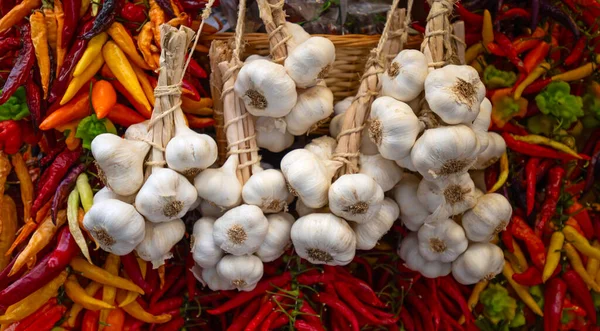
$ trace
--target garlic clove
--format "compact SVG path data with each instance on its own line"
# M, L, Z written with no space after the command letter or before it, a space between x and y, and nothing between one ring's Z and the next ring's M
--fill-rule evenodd
M406 157L396 160L395 161L396 164L402 168L406 169L412 172L417 172L417 171L412 162L411 154L409 153Z
M428 74L428 62L424 54L417 50L401 50L392 61L387 70L381 75L381 91L382 95L392 97L400 101L407 102L414 99L423 91L425 80Z
M419 229L418 233L419 251L422 257L429 261L451 262L457 259L459 255L463 253L467 249L468 241L465 236L465 233L462 227L450 219L446 219L436 223L426 223Z
M288 153L282 158L280 166L282 172L287 181L290 192L301 199L305 205L311 208L320 208L326 205L328 201L327 196L330 185L335 171L329 167L325 161L321 160L313 153L305 149L297 149Z
M195 187L199 196L210 203L221 208L227 209L239 205L242 199L242 186L238 179L236 174L239 161L238 156L234 154L228 157L228 158L221 168L216 169L210 168L203 171L195 177L194 182Z
M294 81L299 88L305 88L313 86L326 77L328 72L335 60L335 47L331 41L322 37L311 37L296 47L293 51L289 53L285 61L284 65L289 75Z
M181 219L177 219L171 221L160 223L145 222L145 235L142 241L135 249L139 257L144 260L152 263L154 270L165 263L165 260L172 258L173 255L170 251L183 237L185 233L185 225Z
M394 198L400 209L400 218L403 224L411 231L416 231L423 225L430 214L427 209L419 200L417 196L417 192L420 181L418 177L412 174L405 173L402 179L394 189L393 194L394 194Z
M402 177L403 171L395 162L384 158L380 154L370 155L360 154L360 160L359 158L360 168L359 173L364 174L374 179L384 192L391 190L400 180Z
M336 103L334 106L334 113L336 116L340 114L345 113L352 103L355 97L353 96L349 96Z
M236 287L229 281L221 276L217 271L216 267L214 268L203 268L201 274L202 278L210 290L214 291L227 290L232 290Z
M119 195L112 191L107 187L104 187L98 191L94 196L93 199L93 203L95 204L105 200L112 199L120 200L121 201L132 205L135 200L135 195L125 196L123 196Z
M493 244L487 243L475 243L470 245L466 251L456 260L452 264L452 275L458 282L464 285L471 285L483 280L491 280L497 275L502 272L505 262L503 253L501 248Z
M303 148L313 153L318 157L323 160L331 160L337 146L337 142L334 138L327 136L322 136L314 139Z
M375 247L377 243L391 228L399 215L399 207L391 198L385 198L379 211L371 222L363 223L353 223L353 228L357 238L356 249L365 250L369 250Z
M256 140L258 147L264 148L274 153L278 153L290 147L294 141L294 137L291 133L287 132L287 124L283 118L277 118L260 116L256 120L255 126L256 134Z
M242 192L243 199L246 204L255 205L261 208L264 213L275 213L287 210L288 202L293 197L289 191L283 174L278 170L270 169L253 174L243 187Z
M502 195L495 193L488 193L479 197L475 206L471 209L465 212L462 218L462 223L468 239L476 242L490 242L497 234L506 229L512 215L512 208L510 202Z
M475 164L470 168L475 169L484 169L488 167L497 162L500 158L506 151L506 144L503 138L498 134L494 132L487 132L486 135L488 135L489 141L487 148L480 153L477 157Z
M198 134L191 130L180 135L178 128L178 133L168 143L165 150L165 157L168 167L182 174L187 177L194 177L202 170L206 169L214 163L218 157L217 146L216 142L209 136L205 134Z
M415 143L421 127L418 119L412 110L407 104L389 97L384 96L376 99L372 104L368 128L369 138L377 147L382 156L391 160L396 160L407 156Z
M347 220L359 223L365 223L371 221L375 216L381 207L384 197L383 190L374 179L364 174L347 174L338 178L331 186L328 193L329 207L334 214Z
M228 211L222 216L215 221L213 229L213 237L215 244L228 253L236 255L242 255L251 254L257 251L267 235L269 223L267 219L259 207L251 205L241 205Z
M263 263L259 258L253 255L236 256L234 255L225 255L219 262L216 267L218 275L225 279L239 291L250 291L254 289L262 277L263 275Z
M305 89L299 90L296 104L292 109L285 117L288 132L296 136L305 134L310 131L318 127L319 122L329 117L333 112L333 95L330 89L325 86L318 85Z
M448 275L451 272L452 264L438 261L428 261L420 254L418 247L418 240L416 232L411 232L407 237L403 238L398 247L397 252L400 257L404 260L405 266L412 270L420 272L424 276L428 278L435 278Z
M221 248L213 242L213 232L215 219L210 217L202 217L195 222L191 239L191 253L192 251L194 261L203 268L214 268L224 254Z
M287 213L280 213L267 216L269 224L268 231L265 239L255 254L264 262L270 262L275 260L280 257L291 244L291 240L290 236L291 228L295 220L293 216Z

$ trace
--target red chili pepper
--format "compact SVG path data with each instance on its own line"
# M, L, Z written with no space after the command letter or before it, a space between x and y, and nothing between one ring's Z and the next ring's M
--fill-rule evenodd
M64 205L67 199L70 192L75 185L77 178L86 168L86 164L79 164L72 169L69 173L60 183L56 189L54 195L51 210L52 220L56 225L56 220L58 213L59 209Z
M557 331L559 328L563 305L567 289L567 284L559 278L554 278L547 283L544 295L544 330L549 331Z
M577 222L581 228L585 236L588 240L594 237L594 228L588 212L586 208L580 203L575 199L573 199L573 204L565 211L567 215L568 214L573 215L573 217Z
M435 330L439 329L440 323L440 312L442 309L439 302L437 289L437 285L435 284L435 280L427 278L424 279L426 286L421 282L413 283L413 288L415 292L419 297L425 299L426 303L430 310Z
M143 289L145 293L151 292L149 284L145 281L136 258L133 252L123 256L121 256L121 260L124 269L128 276L131 281Z
M517 53L520 54L534 48L542 39L546 35L546 31L541 27L537 27L532 35L526 36L519 38L512 43Z
M308 301L304 300L303 301L300 308L300 312L304 314L301 315L304 320L305 320L312 325L317 325L319 329L319 330L325 330L320 325L322 322L318 315L314 310L307 302Z
M467 9L459 2L458 4L457 2L455 8L456 12L465 23L466 24L471 28L480 28L483 24L483 16L471 12Z
M20 126L17 121L11 120L8 120L0 122L0 152L2 150L8 154L15 154L19 152L20 148L23 143L22 136L22 131Z
M440 291L439 294L440 304L441 302L443 309L441 310L446 312L452 316L458 319L462 314L459 308L455 303L451 301L451 297L450 299L443 291ZM418 319L416 317L415 319L415 324Z
M271 325L271 329L275 330L276 329L280 328L287 324L289 322L289 318L287 314L281 314ZM288 314L290 313L292 312L288 312Z
M566 297L563 304L563 312L569 311L568 312L581 317L585 317L587 316L587 312L581 307L575 304L568 299Z
M181 275L183 271L183 266L174 266L166 276L164 284L162 288L152 294L150 301L150 305L154 305L158 300L162 298L165 293L174 285Z
M216 121L212 118L208 117L200 117L185 113L185 116L188 122L189 127L193 129L198 129L210 127L214 126L215 122Z
M332 294L326 293L320 293L312 297L314 301L329 306L330 309L339 314L348 322L350 322L351 330L355 331L359 331L359 324L356 316L349 307Z
M145 21L147 17L147 14L144 6L140 4L136 4L128 2L123 7L120 12L120 16L126 20L132 22L141 23Z
M0 292L0 307L7 307L21 300L45 285L65 269L73 257L79 253L79 248L69 231L68 227L62 227L57 238L58 243L54 251L38 262L35 267L30 270L27 274Z
M514 251L513 238L511 232L507 230L503 231L500 234L502 242L509 252L513 253Z
M566 284L573 300L582 306L582 308L586 311L591 323L591 324L595 325L597 321L596 318L596 312L593 299L589 290L587 286L580 276L573 270L568 270L567 272L563 273L562 277Z
M261 303L261 299L255 299L248 305L244 309L237 317L235 317L232 323L226 331L242 331L248 323L258 311L260 307Z
M99 326L99 320L100 310L94 311L90 310L86 310L85 315L84 313L81 327L81 331L97 331Z
M351 287L344 282L334 282L334 286L338 295L360 315L372 323L377 324L389 325L397 322L398 318L390 318L384 319L376 317L371 311L371 310L364 305L353 293Z
M35 52L31 38L31 30L29 24L22 24L20 28L21 34L21 40L23 45L5 83L4 83L0 97L0 104L6 103L19 87L25 83L29 77L30 72L35 62Z
M21 320L10 325L5 331L23 331L34 323L47 311L51 309L57 305L57 298L51 298L50 300L32 314Z
M35 83L34 79L28 79L25 83L26 98L28 107L31 114L32 123L35 130L37 130L40 122L41 124L42 119L45 115L45 109L42 108L42 89ZM34 70L31 70L30 75L32 78L34 75Z
M63 0L64 22L64 26L63 31L58 31L58 33L62 33L62 44L60 47L68 49L77 27L80 16L81 1L77 0Z
M581 37L577 42L568 57L565 59L564 63L566 66L570 66L580 61L583 55L583 52L585 48L587 39L585 38L587 37Z
M548 53L550 49L550 44L542 40L535 48L528 52L523 61L525 70L528 74L539 65L544 60Z
M193 301L196 295L196 279L191 269L193 268L194 264L193 255L189 252L186 258L186 267L185 274L186 284L188 296L188 301Z
M200 101L201 97L197 89L188 81L184 79L183 79L181 83L182 95L183 95L195 101Z
M529 216L533 210L535 202L536 186L537 181L536 180L536 173L540 162L540 158L533 157L528 160L525 168L527 188L527 216Z
M511 63L517 67L520 72L526 72L523 62L518 56L517 50L510 40L507 36L499 32L494 32L494 39L498 44L505 52L508 59Z
M573 0L563 0L562 3L563 3L572 11L579 15L580 17L589 29L595 29L596 27L596 19L594 15L587 11L582 11L578 8Z
M338 267L325 266L325 275L329 274L332 279L340 279L345 281L351 288L356 296L366 303L373 306L383 308L387 307L379 298L370 285L360 279L357 278L348 273L344 273L346 269Z
M21 45L21 42L19 38L15 37L8 37L10 38L1 39L0 42L0 54L5 54L10 51L18 49Z
M454 299L461 309L462 313L465 317L466 325L469 326L473 324L474 322L472 314L468 307L467 302L462 294L460 290L457 286L458 283L455 282L451 275L438 278L439 284L438 288L443 292L447 294L450 298Z
M187 72L194 76L198 78L204 79L208 77L208 75L206 71L202 68L198 62L192 58L189 63L187 70ZM186 61L189 57L189 55L186 55Z
M531 13L525 9L516 7L517 8L512 8L505 11L499 13L497 17L497 21L507 20L509 19L518 18L522 18L528 21L531 19Z
M492 54L496 56L503 57L507 56L506 55L506 53L504 49L500 47L497 43L491 42L486 45L487 50Z
M522 285L527 286L533 286L538 285L543 283L542 276L539 270L535 267L529 267L525 272L521 273L517 273L513 274L512 279L516 282Z
M411 27L417 31L418 33L423 34L425 33L425 27L417 22L413 22L411 25Z
M371 266L368 261L367 262L364 258L357 256L353 257L353 262L358 264L362 266L362 270L364 270L367 274L367 283L372 286L373 282L372 270Z
M187 285L187 280L185 276L185 270L171 287L164 296L168 298L181 295L181 294L186 287Z
M546 197L537 218L537 224L536 222L535 233L540 238L547 223L554 215L560 194L565 173L565 171L561 166L556 166L549 170L546 192Z
M249 331L256 330L266 317L272 312L276 305L273 301L282 298L278 294L272 297L266 296L260 301L261 303L260 307L258 311L246 326L245 331Z
M538 269L543 270L545 264L546 258L546 252L545 247L543 243L540 238L535 235L534 232L525 222L520 216L513 214L509 229L514 237L524 242L529 253L531 259L533 263Z
M453 318L447 313L442 311L442 313L441 317L444 323L446 323L452 329L459 330L463 330L464 328Z
M413 331L415 330L415 326L413 320L408 311L405 307L402 307L402 308L399 315L400 319L405 330L409 331Z
M426 304L422 300L424 298L420 298L416 295L410 293L404 297L406 301L411 307L415 308L418 314L423 325L423 329L426 331L433 331L434 327L431 314Z
M554 166L555 162L555 161L550 159L546 159L542 161L541 161L538 167L538 170L536 174L536 182L540 182L547 174L550 169Z
M183 317L179 316L170 321L157 327L155 330L158 331L177 331L182 330L182 329L185 324L185 320Z
M301 331L317 331L324 330L323 328L318 325L312 324L306 321L298 319L296 319L294 325L295 329Z
M175 309L179 309L183 304L185 300L181 297L172 297L174 298L167 299L150 305L147 311L155 315L159 315Z
M55 306L47 310L38 317L35 322L24 330L29 331L49 330L61 319L62 319L67 309L64 305L55 305Z
M552 149L537 145L515 140L509 133L503 132L502 135L505 141L507 146L511 149L521 154L543 158L547 158L563 160L571 160L575 159L575 157L566 153L556 151Z

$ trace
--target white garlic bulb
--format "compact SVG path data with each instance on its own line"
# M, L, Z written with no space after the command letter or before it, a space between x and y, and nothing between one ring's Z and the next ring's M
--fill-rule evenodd
M419 251L417 233L412 231L408 236L402 239L399 244L397 251L398 255L404 260L406 267L412 270L420 272L424 276L428 278L435 278L448 275L451 271L452 264L439 261L429 261L424 258Z
M246 204L255 205L261 208L264 213L275 213L287 210L287 204L293 197L289 191L283 174L278 170L270 169L255 173L251 176L242 189L242 195L243 199Z
M295 220L293 216L287 213L280 213L276 214L267 215L267 219L269 223L267 234L263 242L255 254L264 262L270 262L275 260L280 257L291 244L291 240L290 236L291 228Z
M213 268L203 268L201 273L202 279L206 284L210 290L214 291L227 290L232 290L236 287L229 281L221 276L217 271L216 267Z
M482 195L477 201L477 203L472 209L467 211L462 217L462 224L469 240L477 242L487 242L492 240L497 234L506 229L512 215L512 208L510 202L502 195L495 193L490 193Z
M328 160L332 159L334 153L337 146L337 142L334 138L327 136L322 136L314 139L303 148L313 153L318 157L323 160Z
M295 209L297 214L301 217L305 216L309 214L318 213L329 213L330 211L328 207L329 206L325 206L320 208L312 208L308 207L303 203L301 199L297 199L296 202Z
M452 264L452 273L454 278L460 283L464 285L468 285L475 284L482 280L491 280L503 270L504 264L504 256L501 248L491 243L475 243L470 245L466 251L456 260Z
M473 207L477 202L474 183L467 172L461 175L451 176L444 180L430 181L423 179L420 183L417 192L418 199L426 207L429 212L433 214L428 221L434 221L447 218L451 216L460 214Z
M248 112L255 116L282 117L288 114L296 103L297 95L294 82L286 72L285 68L278 64L265 60L256 60L249 63L245 64L239 72L235 82L234 89L237 96L243 100Z
M359 223L365 223L371 221L375 216L381 207L384 196L382 188L377 183L374 179L364 174L347 174L340 177L330 186L328 194L329 203L329 207L334 214L347 220Z
M417 193L418 187L421 180L414 175L413 174L405 173L403 177L394 189L394 198L400 209L400 218L403 224L411 231L416 231L423 225L430 214L425 206L418 200Z
M480 80L478 72L470 66L466 65L448 65L432 71L427 77L425 81L425 97L432 111L438 115L444 122L450 124L469 123L473 122L478 115L481 102L483 101L486 91L484 84Z
M223 251L219 246L215 244L213 237L213 230L215 219L210 217L202 217L195 222L191 239L191 250L195 263L204 268L214 268L223 255Z
M275 153L280 152L290 147L294 141L294 136L287 131L287 124L283 118L264 117L263 116L256 119L255 128L257 146L268 150Z
M450 219L446 219L436 223L426 223L418 230L419 252L424 258L429 261L451 262L455 260L467 249L468 243L465 233L462 227Z
M354 99L354 96L350 96L341 100L334 105L334 114L337 115L344 113L345 113L352 103Z
M252 54L245 59L244 64L248 64L254 61L259 60L265 60L269 61L271 59L267 56L263 56L255 54Z
M202 199L201 203L200 204L197 209L199 210L202 216L208 217L215 218L215 219L221 217L226 211L227 210L222 208L218 206L217 206L209 201Z
M365 250L369 250L376 246L377 242L389 231L398 217L400 211L398 206L391 198L385 198L380 209L374 218L374 219L366 223L353 223L353 228L357 238L356 249Z
M183 237L185 233L185 225L181 219L177 219L171 221L159 223L145 222L145 235L142 241L135 249L139 257L144 260L152 263L154 270L165 263L165 260L172 258L173 255L170 251Z
M219 262L216 267L217 273L231 284L239 291L250 291L254 289L262 277L263 275L263 263L259 258L253 255L236 256L234 255L225 255Z
M360 169L359 173L364 174L374 179L384 192L391 190L400 180L402 177L403 172L394 161L386 159L379 154L373 155L368 155L360 154L359 165L360 163Z
M237 168L239 160L237 155L230 155L221 168L214 169L210 168L203 171L194 178L194 185L200 197L216 206L223 208L230 208L239 205L242 199L242 186L236 175Z
M135 201L135 195L126 196L122 196L117 194L105 186L96 193L93 198L93 204L98 203L105 200L112 199L116 199L122 201L126 203L131 204Z
M333 95L330 89L324 86L318 85L299 91L296 104L292 109L285 117L288 132L294 135L302 135L310 131L315 129L319 122L329 117L333 112Z
M428 180L443 179L451 175L465 173L475 161L479 148L478 142L475 134L472 129L464 125L456 125L454 126L444 126L426 130L423 134L415 143L411 151L411 158L414 166L421 175Z
M105 133L97 136L92 140L91 147L92 154L98 166L101 171L100 176L108 187L118 195L127 196L135 194L141 187L144 182L144 160L150 149L150 145L143 141L127 140L113 134Z
M84 227L101 247L103 250L120 256L128 254L144 239L145 231L145 225L144 218L137 212L133 206L124 202L114 199L109 199L93 204L91 209L85 214L83 222Z
M485 97L480 106L480 111L477 117L470 126L476 134L480 146L479 153L481 153L486 150L489 144L489 140L488 129L490 125L491 121L492 103Z
M356 237L352 229L346 221L330 213L317 213L307 215L298 219L293 225L291 231L291 237L296 253L301 257L314 264L341 265L345 265L351 262L355 255L356 243Z
M414 144L421 129L421 126L418 119L412 110L407 104L390 97L379 97L372 103L368 129L370 140L374 142L382 156L388 159L393 160L401 159L409 154Z
M406 157L396 160L394 160L396 164L402 168L406 169L413 172L417 172L417 171L412 162L411 152Z
M494 132L487 132L489 139L489 143L486 149L481 152L477 157L475 164L470 168L475 169L484 169L488 167L497 162L500 158L506 151L506 144L503 138L498 134Z
M257 251L260 246L263 242L268 231L268 221L259 207L251 205L241 205L228 211L222 216L215 221L213 229L213 237L215 244L228 253L236 255L240 255L251 254Z
M285 26L288 32L292 38L286 43L288 52L290 52L298 45L302 43L310 38L310 34L305 31L299 24L289 22L285 21Z
M168 168L160 168L154 169L138 193L135 200L135 207L146 219L152 222L164 222L180 218L184 216L197 199L197 192L193 185L182 175Z
M321 37L311 37L296 47L293 51L289 53L284 64L286 71L296 84L297 87L304 88L310 87L316 85L320 80L325 78L328 72L335 60L335 48L333 44L329 39Z
M381 75L381 89L382 95L392 97L400 101L407 102L416 98L424 88L424 83L428 73L428 62L424 54L417 50L401 50L392 61L386 71Z

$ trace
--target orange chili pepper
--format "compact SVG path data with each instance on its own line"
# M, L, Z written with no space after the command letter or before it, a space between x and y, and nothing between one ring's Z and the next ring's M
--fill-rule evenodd
M54 0L54 13L56 18L57 26L56 51L56 65L57 63L56 72L56 76L58 77L61 68L64 62L65 57L67 52L66 48L62 47L62 32L64 28L64 13L62 4L62 0Z
M110 121L116 124L127 127L131 125L136 124L142 122L147 119L132 109L123 105L119 104L115 104L110 112L107 117Z
M0 19L0 32L3 32L16 25L27 15L33 10L39 8L43 2L40 0L23 0L22 2L16 5L7 13Z
M50 62L48 42L48 36L45 18L41 11L35 11L30 15L31 37L34 47L41 79L41 83L44 94L44 99L47 97L50 79Z
M148 14L151 22L154 39L156 45L159 46L161 45L160 36L160 30L159 28L161 24L165 23L166 20L164 11L160 7L154 0L150 0L149 5L150 3L150 9Z
M2 224L2 230L0 233L0 269L4 269L9 264L11 252L10 247L13 243L15 238L17 227L17 212L15 203L10 196L6 195L0 197L0 224Z
M151 69L155 69L158 67L158 63L154 61L150 47L153 38L152 27L152 22L147 22L142 28L138 35L137 44L141 52L145 62Z
M215 120L213 118L205 117L197 117L186 113L185 116L187 120L188 124L190 128L204 128L212 126L215 124Z
M47 35L48 43L50 48L53 52L54 57L56 58L57 36L57 20L53 8L44 8L43 11L45 20Z
M78 119L82 119L90 114L89 99L89 92L82 92L66 104L52 113L40 124L39 128L42 130L49 130Z
M144 58L140 56L136 48L134 41L127 30L122 24L118 22L114 22L107 31L112 39L127 56L131 61L132 63L145 70L150 69L156 69L156 67L149 67ZM138 44L140 37L138 34Z
M21 197L23 204L24 211L23 212L23 219L27 220L31 218L30 212L32 204L34 191L32 180L27 167L23 158L21 154L17 153L12 156L12 164L20 184Z
M101 80L93 84L92 91L92 105L98 119L102 119L108 115L117 101L117 96L113 85L108 82L109 81Z

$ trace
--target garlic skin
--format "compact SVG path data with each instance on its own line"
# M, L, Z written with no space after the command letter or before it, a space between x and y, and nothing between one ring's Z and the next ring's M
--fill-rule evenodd
M259 60L265 60L269 61L271 59L267 56L263 56L255 54L251 54L253 55L250 55L245 59L244 64L248 64L254 61Z
M416 232L411 232L407 237L403 238L399 244L397 251L398 255L404 260L405 266L412 270L420 272L424 276L428 278L435 278L448 275L451 271L452 264L439 261L427 261L421 254L418 247L419 244Z
M371 221L379 211L384 198L383 190L374 179L364 174L347 174L340 177L330 186L328 194L329 204L332 213L349 221L353 221L359 223L365 223Z
M406 169L413 172L417 172L417 171L413 164L411 154L409 153L406 157L396 160L394 160L397 165L404 169Z
M258 147L263 148L275 153L280 152L290 147L294 141L294 136L287 131L287 124L283 118L263 117L258 117L255 123L256 141Z
M418 187L421 180L413 174L405 173L403 177L396 187L394 188L393 193L394 198L400 209L400 218L403 224L411 231L417 231L425 222L430 215L425 206L418 200L417 193Z
M242 99L248 112L255 116L282 117L288 114L296 103L297 96L295 83L286 72L285 68L278 64L265 60L259 59L246 64L242 68L239 72L235 82L234 89L237 96Z
M235 255L242 255L251 254L257 251L267 235L269 223L267 219L259 207L251 205L241 205L228 211L214 222L213 231L213 237L214 243L226 252Z
M215 218L215 219L221 217L226 211L226 209L223 209L217 206L206 200L202 199L199 206L197 208L200 212L202 216L208 217Z
M170 252L174 245L178 243L183 237L185 233L185 225L181 219L177 219L171 221L159 223L145 222L145 235L143 240L135 249L139 257L144 260L152 263L154 270L165 263L165 260L172 258L173 254Z
M177 133L167 144L165 151L165 157L168 167L188 177L195 177L200 171L205 169L212 165L217 159L218 155L216 142L209 135L203 134L199 134L186 127L177 126Z
M203 268L201 274L202 278L210 290L214 291L225 290L233 290L235 287L231 282L225 279L220 275L218 273L216 267L214 268Z
M288 132L294 135L302 135L306 133L314 127L318 125L319 121L326 119L333 113L333 95L330 89L325 86L316 85L298 92L297 103L285 117Z
M371 221L366 223L353 223L352 226L357 238L356 245L356 249L365 250L369 250L375 247L377 243L390 229L399 215L400 211L398 205L391 198L385 198L379 211Z
M107 186L114 192L119 195L128 196L135 194L142 186L144 182L144 160L151 146L143 141L129 140L123 139L116 135L108 133L98 135L94 138L91 144L91 150L95 160L101 172L101 177Z
M368 129L370 139L378 148L379 153L384 157L391 160L401 159L409 154L414 144L421 129L421 127L418 119L410 107L406 104L393 98L384 96L376 99L371 106L370 119Z
M429 221L434 221L447 218L451 216L460 214L471 208L473 208L477 202L477 197L475 193L475 185L468 173L463 173L465 174L449 177L445 180L430 181L423 179L420 183L417 192L417 196L420 202L426 207L429 212L433 214Z
M491 280L497 275L502 272L505 263L503 253L500 247L490 243L475 243L470 245L466 251L456 260L452 264L452 273L454 278L460 283L464 285L468 285L475 284L482 280Z
M133 251L138 244L144 239L145 233L145 222L143 217L137 212L133 206L124 202L114 199L108 199L93 204L91 209L85 214L83 222L84 227L104 251L112 253L120 256L128 254Z
M93 199L93 203L95 204L105 200L112 199L120 200L121 201L132 205L135 200L135 195L125 196L123 196L119 195L112 191L107 187L104 187L98 191L94 196Z
M384 192L386 192L390 190L401 180L403 173L402 169L393 161L386 159L379 154L373 155L368 155L360 154L359 159L360 169L359 173L364 174L374 179Z
M203 217L194 222L193 233L191 239L191 250L195 263L204 268L214 268L224 254L221 248L214 243L213 236L213 231L215 219L210 217Z
M197 192L193 185L182 175L168 168L160 168L154 169L138 193L135 200L135 206L138 212L148 220L156 223L170 221L183 217L195 202L197 198Z
M350 96L341 100L334 105L334 113L336 116L340 114L345 113L352 103L353 99L354 101L354 96Z
M314 264L341 265L345 265L351 262L355 255L356 241L356 237L352 229L346 221L330 213L316 213L299 218L293 225L291 231L291 237L296 253L301 257Z
M297 199L299 200L296 200L295 209L297 214L301 217L311 214L316 213L329 213L330 211L328 207L329 206L325 206L317 209L308 207L303 203L301 199Z
M489 193L482 196L477 200L477 204L472 209L467 211L462 217L462 224L469 240L477 242L490 242L497 234L506 229L512 215L512 208L510 203L503 195L495 193Z
M210 168L203 171L194 178L194 187L196 188L198 196L211 203L221 208L227 209L239 205L242 199L242 186L237 177L236 173L239 162L237 155L230 155L221 168Z
M289 75L299 88L305 88L313 86L326 77L329 70L335 60L335 47L329 39L322 37L311 37L296 47L293 51L289 53L284 63L284 67Z
M479 148L477 138L473 130L464 125L456 125L454 126L444 126L426 130L423 134L415 143L411 151L411 158L414 166L419 173L426 179L430 181L437 179L444 179L451 175L465 173L475 161Z
M288 52L290 52L298 45L304 42L310 38L310 34L305 31L302 26L298 24L285 21L285 26L288 32L292 37L287 43Z
M312 141L303 148L313 153L318 157L323 160L331 160L337 146L337 142L334 138L327 136L322 136L312 140Z
M242 192L243 199L246 204L255 205L261 208L264 213L275 213L287 210L287 202L294 198L289 191L283 174L278 170L271 169L258 172L253 174L243 187Z
M479 113L473 122L471 126L472 130L478 131L487 132L489 128L491 123L492 105L488 98L484 98L480 105Z
M270 262L275 260L280 257L291 244L291 240L290 236L291 228L295 220L291 214L285 213L279 213L266 216L269 223L267 234L263 242L255 254L264 262Z
M219 262L216 267L217 273L231 284L239 291L250 291L254 289L262 277L263 275L263 264L258 257L251 255L238 256L232 255L225 255Z
M344 119L345 113L341 113L334 116L330 122L329 127L329 132L332 137L337 138L339 134L341 131Z
M427 77L425 81L425 97L432 111L438 115L444 122L449 124L470 123L474 121L478 115L481 103L485 96L486 90L484 85L480 80L478 72L470 66L466 65L448 65L432 71Z
M484 169L488 167L497 162L500 158L506 151L506 144L503 138L498 134L494 132L487 132L489 139L489 143L486 149L481 152L477 157L475 164L470 169Z
M418 230L419 251L422 257L429 261L451 262L455 260L467 249L468 241L465 236L465 233L462 227L450 219L448 219L435 223L426 223Z
M414 99L423 91L425 80L428 74L428 62L424 54L417 50L401 50L391 62L387 70L381 76L381 91L382 95L392 97L400 101L407 102Z

